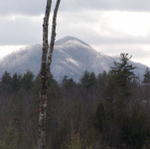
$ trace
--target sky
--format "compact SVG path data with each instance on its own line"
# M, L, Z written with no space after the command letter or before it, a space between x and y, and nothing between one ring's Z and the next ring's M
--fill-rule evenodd
M61 38L65 36L74 36L86 42L92 46L98 51L105 54L114 56L118 55L122 52L127 52L133 56L133 60L150 66L150 0L61 0L60 10L58 16L57 39ZM0 56L1 58L9 53L29 45L40 44L42 43L42 29L43 15L45 10L46 0L0 0ZM55 0L54 1L53 5L55 4Z

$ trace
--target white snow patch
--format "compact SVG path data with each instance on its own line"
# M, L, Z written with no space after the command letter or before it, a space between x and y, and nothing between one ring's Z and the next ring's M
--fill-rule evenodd
M78 66L79 66L79 63L75 60L71 58L67 58L66 61L70 62L75 65Z

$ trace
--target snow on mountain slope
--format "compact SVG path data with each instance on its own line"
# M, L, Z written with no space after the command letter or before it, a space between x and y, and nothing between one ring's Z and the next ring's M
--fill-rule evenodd
M97 74L102 72L105 71L109 71L115 60L115 58L109 56L103 55L95 51L92 47L80 40L74 37L67 36L67 37L61 39L57 41L56 42L51 70L53 74L55 79L60 80L65 76L68 76L75 79L73 80L79 80L82 75L85 71L94 72ZM41 50L41 46L39 45L34 45L36 46L29 47L25 49L15 53L11 54L6 57L1 61L0 62L0 76L6 71L10 72L12 74L16 72L19 73L23 73L27 71L27 70L31 71L35 74L39 73L40 69ZM133 63L137 68L135 71L138 76L142 76L145 70L146 66L137 63Z

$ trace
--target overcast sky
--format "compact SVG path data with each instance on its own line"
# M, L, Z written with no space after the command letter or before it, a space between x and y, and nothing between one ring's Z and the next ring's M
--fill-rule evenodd
M150 0L62 0L62 1L58 18L57 37L58 38L69 35L77 37L86 42L95 48L96 50L109 55L118 55L122 52L127 52L133 56L134 60L148 65L150 66ZM46 0L0 0L0 45L1 57L6 54L13 50L18 49L23 46L28 45L38 44L42 42L42 24L43 14L45 7Z

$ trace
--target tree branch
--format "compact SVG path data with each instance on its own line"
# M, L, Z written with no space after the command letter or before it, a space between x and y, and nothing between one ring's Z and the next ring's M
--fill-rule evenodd
M57 0L56 3L54 11L52 23L52 27L51 38L49 51L48 55L48 59L47 70L49 75L50 73L50 67L52 60L52 56L54 49L55 40L56 36L56 31L57 21L57 17L58 11L60 4L61 0Z

